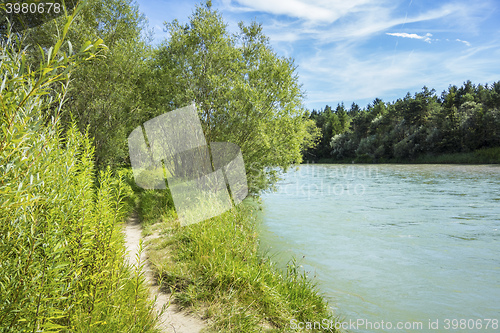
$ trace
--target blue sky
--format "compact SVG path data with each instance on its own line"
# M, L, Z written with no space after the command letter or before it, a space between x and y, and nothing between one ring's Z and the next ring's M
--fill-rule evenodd
M306 93L305 106L310 109L323 108L326 104L335 106L343 101L348 108L353 101L363 107L377 97L387 102L403 97L408 91L412 94L420 90L425 85L436 90L439 94L451 84L460 85L467 80L482 84L500 81L500 1L476 0L460 1L374 0L213 0L213 8L219 10L231 31L236 32L238 21L250 22L254 20L262 24L273 48L279 55L294 58L300 80ZM145 14L154 33L154 43L159 43L169 36L163 29L163 22L177 19L182 23L187 23L197 1L138 0L140 11Z

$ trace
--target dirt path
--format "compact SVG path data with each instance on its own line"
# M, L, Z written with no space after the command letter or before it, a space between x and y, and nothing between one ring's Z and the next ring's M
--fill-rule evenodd
M157 300L154 305L159 314L164 305L166 308L160 320L159 328L164 332L187 333L196 333L201 331L207 325L204 321L187 313L180 311L174 303L170 303L170 294L161 292L159 287L154 280L152 271L147 260L146 251L142 251L141 262L146 262L144 270L146 281L150 286L150 294L153 299L157 295ZM137 265L137 260L136 256L139 250L139 246L141 237L141 227L135 214L128 218L128 220L124 229L126 240L126 247L128 260L131 265Z

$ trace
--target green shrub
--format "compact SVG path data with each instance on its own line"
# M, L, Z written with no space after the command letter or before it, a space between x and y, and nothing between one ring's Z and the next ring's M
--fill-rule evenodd
M71 68L96 54L100 41L89 43L78 53L72 54L70 44L63 41L73 16L69 16L60 41L41 58L48 59L34 72L27 66L20 40L7 39L0 47L0 90L2 131L0 131L0 332L150 332L154 331L155 316L140 274L136 271L135 280L130 269L124 262L123 235L119 224L128 213L124 200L127 192L126 184L119 178L113 178L109 169L100 173L98 179L99 186L95 187L94 152L90 139L72 127L63 135L59 127L57 116L48 120L45 116L47 109L55 109L56 116L62 109ZM69 52L61 53L62 46Z
M475 156L483 163L500 163L500 147L495 147L491 148L483 148L478 150L474 152Z

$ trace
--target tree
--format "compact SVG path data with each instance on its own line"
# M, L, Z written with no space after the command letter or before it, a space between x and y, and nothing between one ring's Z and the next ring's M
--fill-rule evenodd
M405 97L388 104L377 98L362 111L353 103L349 112L352 116L352 122L348 131L341 135L334 135L330 140L332 158L342 159L354 157L358 161L379 161L385 159L413 159L422 154L436 154L474 151L482 148L497 147L500 143L500 114L499 109L500 83L496 83L476 86L467 80L462 87L450 86L447 91L443 91L439 99L435 94L435 91L424 86L421 92L412 95L408 92ZM318 126L326 122L326 118L319 112L314 118ZM341 119L343 106L339 105L335 114Z
M348 110L348 115L352 118L358 114L360 111L361 113L361 109L357 103L353 102L349 111Z
M432 112L434 112L437 106L437 98L435 95L435 89L429 90L425 85L420 92L415 94L414 98L409 100L409 106L404 115L405 120L412 126L418 127L424 125L428 120L428 118Z
M230 34L219 12L212 9L210 2L205 5L198 5L190 18L189 24L181 25L176 20L166 25L171 37L155 52L151 69L153 79L149 82L146 94L152 98L149 102L150 109L154 115L182 107L192 102L196 104L207 142L227 141L240 145L246 165L251 190L257 192L268 187L277 179L277 169L285 169L293 163L301 163L304 138L310 137L302 103L303 93L299 84L295 66L292 59L280 57L270 47L268 39L262 32L262 26L254 22L249 25L239 24L239 33L235 35Z
M335 113L337 115L340 125L340 129L334 134L339 134L343 133L349 129L351 121L351 119L348 114L344 106L344 103L340 104L338 104Z
M132 0L88 0L83 2L80 14L74 20L68 32L68 37L74 50L81 49L89 38L102 38L108 49L105 56L84 63L72 73L72 83L66 97L65 111L62 115L62 125L67 128L73 119L82 133L88 130L96 146L95 158L99 168L109 165L113 166L126 163L128 158L127 137L130 131L144 120L142 115L141 80L145 72L145 61L148 56L147 40L143 36L145 25L145 18L140 14L137 6L133 5ZM26 31L26 43L35 46L30 49L28 54L30 64L37 64L41 62L37 46L48 51L49 47L55 44L59 31L62 31L63 18L62 17Z

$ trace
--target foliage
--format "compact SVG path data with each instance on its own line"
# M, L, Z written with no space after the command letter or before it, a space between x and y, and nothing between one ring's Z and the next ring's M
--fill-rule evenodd
M66 129L74 120L81 133L88 131L94 142L97 167L103 169L128 163L127 138L131 130L146 120L142 115L141 81L145 74L148 55L147 37L144 37L146 26L146 18L140 14L137 6L130 0L82 0L80 11L68 31L68 36L74 49L79 49L89 39L102 39L108 50L100 58L85 62L72 73L72 83L67 93L65 112L61 116L61 125ZM47 49L53 44L64 22L62 17L25 32L26 43ZM35 47L28 51L28 63L36 65L41 61Z
M316 122L316 126L323 129L323 136L318 147L308 151L306 157L315 160L322 158L331 158L338 161L350 160L360 162L401 161L415 161L438 160L434 156L447 155L442 161L467 161L463 163L482 163L487 160L491 163L500 163L499 159L483 158L481 154L456 155L450 159L449 154L458 153L466 154L477 150L500 147L500 81L490 86L474 85L468 80L462 87L451 86L438 97L434 91L425 87L413 96L408 93L404 98L391 103L385 103L379 99L375 99L372 104L362 110L354 104L347 113L351 123L349 127L330 132L326 129L335 127L335 119L339 117L338 111L333 113L328 106L322 111L312 111L311 118ZM330 148L325 147L328 139Z
M77 6L78 15L61 17L23 32L23 40L18 32L2 35L1 68L0 196L0 332L49 331L76 332L153 332L156 319L138 264L133 272L124 262L124 249L120 223L140 199L139 214L144 221L175 220L176 214L168 191L144 191L122 180L130 178L130 171L120 170L116 177L111 170L128 161L126 138L131 129L159 114L196 101L208 142L229 141L242 147L252 193L267 188L276 180L279 170L301 161L301 151L315 144L318 132L302 106L302 94L293 60L277 56L258 24L240 25L240 34L230 35L219 13L208 6L197 7L188 26L170 23L172 38L152 54L143 35L145 20L130 0L86 0ZM176 265L170 276L197 281L176 294L183 305L204 295L217 328L232 331L254 331L263 324L283 331L291 317L303 320L331 318L327 305L308 278L291 262L288 272L280 272L267 259L258 256L253 217L241 207L209 222L177 231L167 242L179 242L174 259L186 258L185 264ZM188 257L190 243L200 249ZM340 127L348 126L348 118L339 118ZM212 260L211 269L203 271Z
M13 33L0 47L0 99L1 103L0 162L0 283L0 332L49 332L53 331L80 332L154 332L155 319L146 291L137 273L139 284L131 279L130 268L124 263L123 238L119 224L128 212L123 202L127 190L122 180L113 178L109 169L99 173L98 186L94 185L95 175L93 159L94 149L88 136L81 134L74 125L63 136L58 117L63 106L71 71L86 60L91 59L104 48L101 40L86 43L75 53L71 52L71 43L65 39L74 15L67 17L59 39L46 52L41 48L40 64L33 71L26 60L27 49L22 47L23 43ZM52 118L45 117L49 109L54 110Z
M344 104L338 104L336 109L332 110L330 106L326 105L323 111L313 110L308 118L316 123L320 135L317 139L317 145L310 147L304 151L304 158L314 160L331 156L331 150L330 143L333 138L344 133L349 129L352 119L349 115L349 112L345 109Z
M144 94L147 98L151 117L195 102L200 116L207 142L228 141L240 146L245 162L251 193L268 188L276 179L278 169L286 169L290 164L301 162L301 151L305 144L313 144L314 133L303 116L305 111L301 104L303 94L299 84L295 66L292 59L280 57L270 47L268 39L263 33L261 25L254 22L249 25L239 24L240 32L234 36L230 34L220 14L208 2L206 6L197 6L187 25L181 25L176 20L166 25L170 33L169 39L155 51L151 67L151 80Z
M473 152L451 153L446 153L437 155L429 154L421 155L416 158L413 162L417 163L438 164L472 164L470 163L479 164L496 164L500 163L500 147L495 147L493 148L484 148L477 150Z

